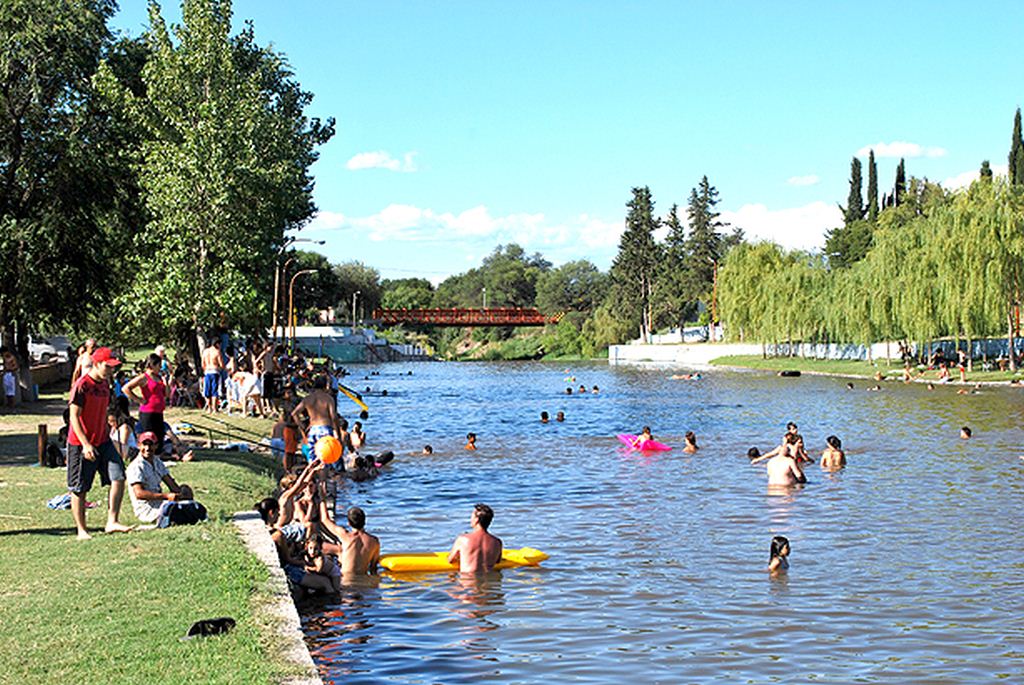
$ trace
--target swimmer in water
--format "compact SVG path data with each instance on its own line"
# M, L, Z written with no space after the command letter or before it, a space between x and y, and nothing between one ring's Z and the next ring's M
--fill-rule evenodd
M422 451L422 455L432 455L433 453L433 449L431 445L428 444L423 447Z
M477 450L476 443L476 434L471 432L466 435L467 443L464 449L469 450Z
M836 435L831 435L826 438L827 448L823 451L820 462L821 468L832 471L842 468L846 465L845 453L841 448L841 441Z
M690 454L697 452L699 448L697 444L696 436L693 431L688 431L684 437L685 444L683 451Z
M747 453L747 457L752 460L757 458L761 456L760 450L756 447L751 447Z
M849 390L851 390L855 389L854 385L852 382L848 382L845 387Z
M556 421L559 422L564 422L565 418L565 415L563 411L559 411L556 415Z
M767 464L768 486L789 486L806 483L806 477L797 461L797 438L792 433L786 436L787 442L783 451L769 460Z
M960 431L960 435L961 439L970 439L972 436L972 432L971 428L967 426L963 426Z
M788 539L783 536L774 536L771 542L770 553L770 560L768 570L772 574L788 571L789 567L788 557L790 552L790 547Z
M795 438L796 444L796 450L795 457L797 461L812 462L805 449L803 437L798 432L798 426L793 422L788 422L786 426L787 432L783 437L780 446L767 453L759 456L753 459L752 465L769 459L783 453L786 449L787 441L791 436Z
M571 387L567 387L565 393L567 395L571 395L573 394L573 390Z
M578 389L578 393L582 395L587 393L587 391L586 386L581 384Z
M594 385L592 389L592 394L599 394L599 387L596 385Z
M634 440L631 444L631 447L635 449L639 449L641 445L648 441L654 440L649 426L644 426L641 433Z
M540 422L543 424L547 424L549 421L549 416L548 412L544 411L542 411L540 415Z

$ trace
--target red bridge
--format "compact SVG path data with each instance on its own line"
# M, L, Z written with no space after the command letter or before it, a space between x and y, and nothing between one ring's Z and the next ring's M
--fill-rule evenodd
M375 310L373 316L383 324L390 325L407 323L424 325L465 327L472 326L540 326L558 323L564 314L562 313L547 317L534 308L501 307L503 308L465 308L381 309Z

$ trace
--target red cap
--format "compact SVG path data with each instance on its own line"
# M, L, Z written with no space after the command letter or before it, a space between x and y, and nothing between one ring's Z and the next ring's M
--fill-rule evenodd
M92 359L94 363L105 363L112 366L116 366L121 364L121 361L114 356L109 347L99 347L92 355Z
M140 444L144 443L148 441L157 444L158 442L158 437L154 432L150 431L146 431L138 436L138 441Z

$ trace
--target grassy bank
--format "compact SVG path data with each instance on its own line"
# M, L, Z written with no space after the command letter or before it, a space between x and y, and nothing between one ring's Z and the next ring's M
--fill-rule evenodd
M813 373L871 379L880 371L885 378L902 379L903 367L896 360L889 366L883 360L870 363L865 361L805 359L798 357L775 357L766 359L756 355L747 356L723 356L710 361L713 366L744 368L778 372L784 370L797 370L803 373ZM979 363L975 371L967 374L967 382L1008 382L1014 379L1024 378L1021 372L1013 373L1006 371L982 371ZM914 369L915 379L936 381L938 377L938 370L927 370L918 378L921 371ZM957 370L953 369L951 373L955 381L960 380Z
M246 510L273 488L273 461L257 454L203 451L196 462L174 465L171 472L178 481L190 483L212 518L205 525L109 535L94 532L106 521L106 489L95 485L89 496L100 504L87 515L95 539L84 542L76 541L70 512L47 510L45 501L65 491L65 470L22 466L0 466L0 622L7 636L0 648L0 683L72 682L93 683L208 683L241 684L277 682L290 671L274 648L273 628L256 617L253 610L270 596L263 590L268 572L244 547L229 520L233 511ZM227 615L239 621L235 632L219 637L180 642L192 621ZM127 495L121 510L123 523L136 524Z

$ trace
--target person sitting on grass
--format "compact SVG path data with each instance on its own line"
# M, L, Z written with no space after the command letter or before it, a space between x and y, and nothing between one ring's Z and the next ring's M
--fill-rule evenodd
M206 519L205 507L194 501L191 487L177 483L156 453L159 438L153 431L146 431L139 436L139 453L127 468L127 479L133 510L137 518L144 523L155 524L158 528L197 522ZM167 485L169 492L162 492L162 483Z

